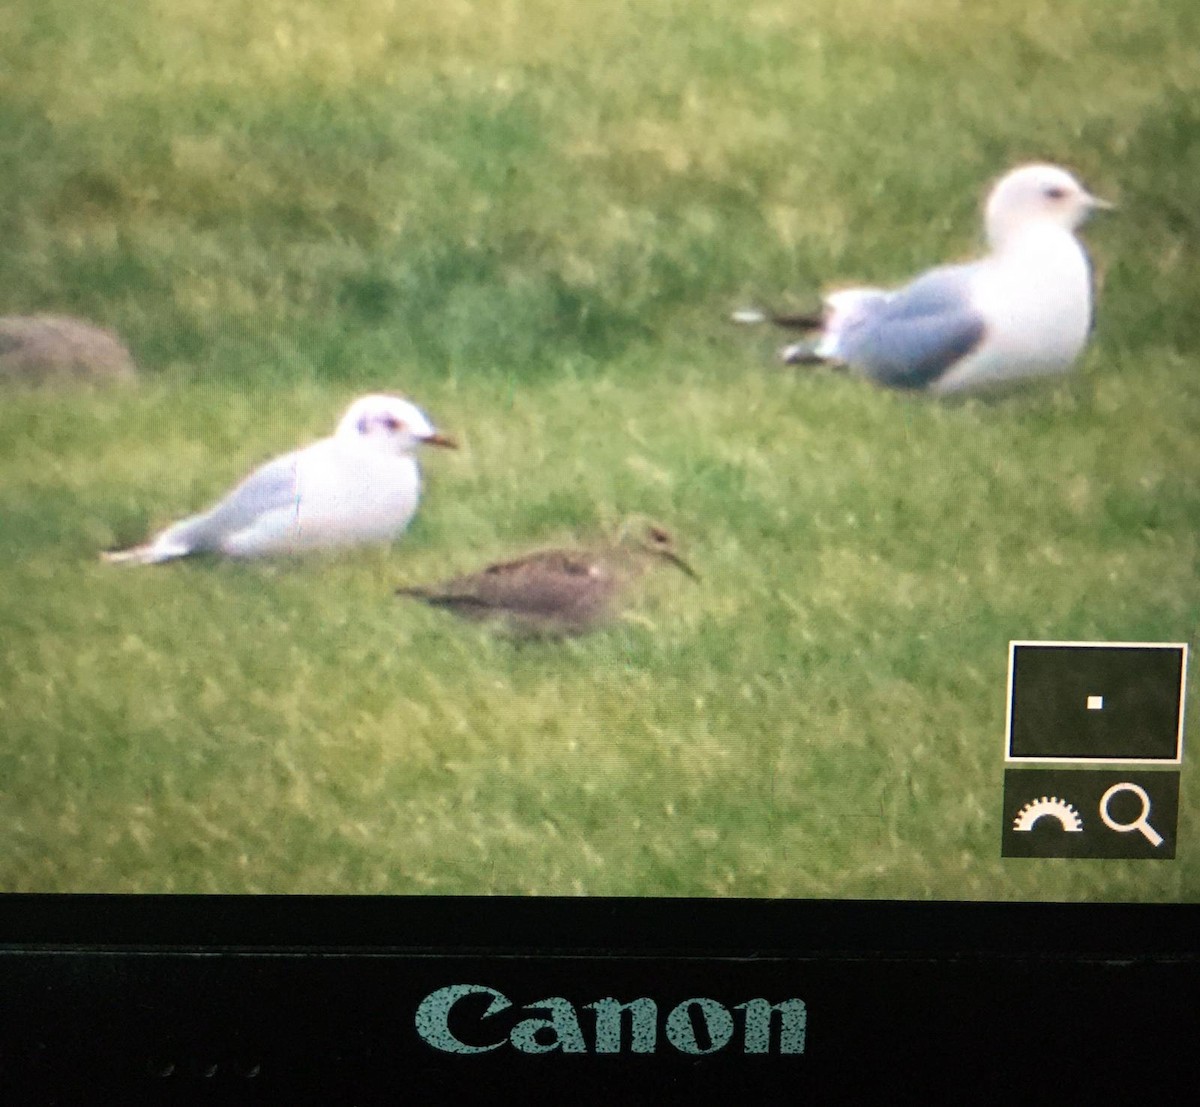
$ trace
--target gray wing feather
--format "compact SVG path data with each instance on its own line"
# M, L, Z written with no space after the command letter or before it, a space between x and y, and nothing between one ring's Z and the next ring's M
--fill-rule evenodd
M845 360L861 366L872 378L891 387L919 389L928 386L979 345L986 331L986 322L969 300L970 277L974 266L948 266L931 271L868 310L841 335L840 346Z
M193 551L217 550L225 537L243 530L267 513L295 506L298 494L296 470L296 453L291 453L272 460L253 472L208 511L181 521L165 531L160 540L182 545Z

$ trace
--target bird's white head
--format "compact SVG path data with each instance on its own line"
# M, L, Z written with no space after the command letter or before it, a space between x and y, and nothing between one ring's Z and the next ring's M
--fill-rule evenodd
M457 445L452 439L439 433L421 410L410 402L400 397L384 394L371 394L356 399L349 407L339 423L336 432L337 437L348 437L387 453L405 454L421 445L432 445L453 448Z
M1050 164L1034 164L1020 167L1006 174L993 188L986 205L985 218L987 239L992 248L999 248L1016 232L1034 224L1048 224L1072 231L1080 225L1093 210L1112 208L1112 204L1093 196L1066 170Z

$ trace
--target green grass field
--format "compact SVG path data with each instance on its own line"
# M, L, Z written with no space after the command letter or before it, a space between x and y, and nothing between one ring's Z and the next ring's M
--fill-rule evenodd
M76 312L120 330L145 371L136 388L5 390L0 409L0 891L602 894L1200 900L1200 777L1185 768L1177 862L1001 861L999 849L1007 643L1011 638L1193 641L1200 616L1200 207L1200 10L1193 0L781 3L776 0L643 0L639 3L255 0L13 0L0 48L0 313ZM785 371L771 362L776 337L730 326L730 310L763 299L810 306L829 281L887 282L978 247L981 194L1005 168L1034 158L1061 162L1121 209L1085 229L1101 286L1095 339L1073 378L950 405L886 392L829 371ZM415 526L392 547L271 565L192 563L121 572L96 556L205 505L262 459L329 432L350 398L371 389L408 393L465 449L425 458L426 495ZM595 538L635 511L673 528L703 581L659 573L627 619L578 642L514 644L392 596L392 589L550 542Z

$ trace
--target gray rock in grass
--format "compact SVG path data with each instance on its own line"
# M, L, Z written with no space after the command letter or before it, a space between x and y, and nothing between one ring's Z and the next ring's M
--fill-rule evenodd
M65 380L103 382L132 380L136 375L136 368L129 350L113 331L75 317L50 315L0 316L0 381L24 381L34 383Z

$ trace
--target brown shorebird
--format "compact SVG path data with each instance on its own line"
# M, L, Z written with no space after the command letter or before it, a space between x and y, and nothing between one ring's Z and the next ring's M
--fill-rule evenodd
M624 525L615 542L598 549L552 549L537 551L511 561L495 563L475 573L460 576L430 587L400 587L397 594L416 598L470 620L492 622L516 636L564 637L584 634L610 621L619 611L630 585L654 564L671 563L696 580L697 574L678 552L671 534L656 524L640 521Z

